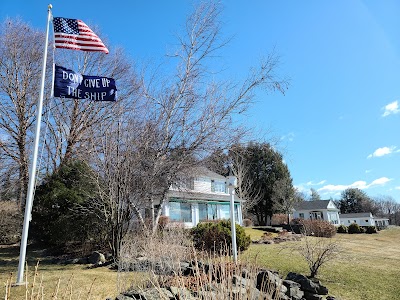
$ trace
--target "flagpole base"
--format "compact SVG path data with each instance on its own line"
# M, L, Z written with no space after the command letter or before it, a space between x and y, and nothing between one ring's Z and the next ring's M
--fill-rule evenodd
M17 282L12 284L11 283L11 287L25 286L26 285L30 283L28 282Z

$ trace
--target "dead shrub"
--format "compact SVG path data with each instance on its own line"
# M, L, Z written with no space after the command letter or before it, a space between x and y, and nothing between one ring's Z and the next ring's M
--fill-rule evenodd
M285 214L274 214L271 219L271 224L274 225L278 225L287 224L288 218L289 217Z
M23 219L23 214L20 212L16 203L12 201L0 201L0 244L11 244L19 242L21 238Z
M336 227L328 222L323 220L314 220L296 219L295 221L297 224L301 226L301 230L303 234L308 235L310 235L318 237L324 237L328 238L333 237L336 233Z
M250 219L243 219L243 226L245 227L249 227L253 226L253 221Z
M142 229L132 232L125 237L121 244L120 254L117 261L119 274L118 279L118 288L121 292L130 286L129 280L126 280L129 271L143 271L149 274L158 274L175 272L179 272L181 261L192 259L191 245L192 243L189 231L182 226L178 226L176 223L174 227L168 226L162 230L161 229L154 234L151 230Z

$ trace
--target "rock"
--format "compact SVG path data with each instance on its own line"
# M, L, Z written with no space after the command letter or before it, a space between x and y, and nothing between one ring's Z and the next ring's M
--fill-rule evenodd
M253 280L247 279L237 275L233 275L232 279L232 283L235 285L243 287L247 287L254 286L254 282L251 281Z
M135 299L135 298L121 294L119 295L114 299L117 300L130 300Z
M149 289L139 290L131 290L117 296L118 297L114 300L130 300L134 299L141 300L145 300L174 299L174 297L172 293L166 289L164 288L147 288Z
M105 256L101 253L97 251L94 251L88 258L88 262L91 264L95 264L97 265L102 264L106 262Z
M247 292L246 288L245 288L241 286L236 286L228 288L228 293L230 294L226 295L226 299L244 299L246 296Z
M83 257L79 259L77 263L80 264L88 264L88 257Z
M304 299L309 300L322 300L323 298L323 296L316 294L305 291L304 294Z
M198 297L201 299L217 299L217 294L213 291L201 291L199 292L198 293Z
M174 295L171 292L164 288L149 288L140 293L144 298L137 298L140 299L152 300L169 299L174 299Z
M171 286L170 289L171 292L174 298L175 297L176 299L185 300L193 300L197 298L195 297L194 297L188 289L184 288Z
M299 300L303 298L304 294L305 293L301 290L301 286L299 283L289 280L283 280L283 285L286 286L287 290L286 295L290 297L291 299L295 300Z
M330 295L326 297L326 300L335 300L337 299L333 296L330 296Z
M257 274L256 285L257 289L258 289L263 292L276 294L276 292L284 294L287 292L287 288L283 285L283 281L277 273L273 273L272 271L267 270L265 271L261 271Z
M290 280L298 283L301 285L301 289L305 292L308 292L313 294L326 295L328 294L328 290L325 286L321 285L320 281L316 279L310 279L305 276L301 274L291 272L287 275L286 280Z

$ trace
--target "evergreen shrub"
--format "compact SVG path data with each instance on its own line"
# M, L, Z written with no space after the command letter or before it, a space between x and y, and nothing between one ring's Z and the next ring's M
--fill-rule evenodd
M348 232L348 228L344 225L340 225L337 229L337 233L346 233Z
M44 243L50 246L61 247L72 247L84 245L88 248L91 243L96 249L101 244L106 242L106 227L103 219L99 218L100 212L96 206L92 205L97 196L98 186L94 180L95 176L91 168L84 161L71 161L62 165L52 174L44 179L43 183L36 189L35 197L35 201L32 212L32 220L30 230L30 237L35 241Z
M362 233L362 230L360 226L357 223L353 223L348 226L348 232L349 234L353 234Z
M225 254L232 247L231 228L231 224L229 220L222 220L215 222L208 222L200 223L195 227L191 231L194 243L195 249L211 252L218 254ZM235 224L236 232L236 238L237 250L243 251L247 249L250 245L251 241L250 236L245 234L244 228L237 224Z
M367 226L366 229L366 233L369 234L377 233L377 230L375 226Z

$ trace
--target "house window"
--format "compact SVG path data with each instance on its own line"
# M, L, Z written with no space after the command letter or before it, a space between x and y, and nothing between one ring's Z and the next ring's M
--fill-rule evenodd
M333 212L330 212L329 215L330 223L333 224L339 224L339 220L338 219L337 213Z
M354 219L354 223L357 223L356 219L355 221Z
M227 205L221 205L220 208L221 215L221 219L230 219L230 206L229 204ZM238 222L239 220L239 212L238 214L239 208L238 210L239 204L235 204L234 207L235 218L235 222Z
M304 213L299 213L299 218L304 219Z
M226 186L225 182L221 181L211 180L211 191L214 192L221 192L226 193Z
M364 221L367 223L370 221L366 220Z
M169 205L169 217L172 221L187 222L192 222L192 206L190 203L178 202L170 202Z
M351 223L350 219L349 221L348 219L348 223Z
M216 220L217 218L217 205L215 204L200 203L198 204L199 212L199 220L201 221Z
M322 212L310 212L310 219L315 220L323 220L323 217Z

